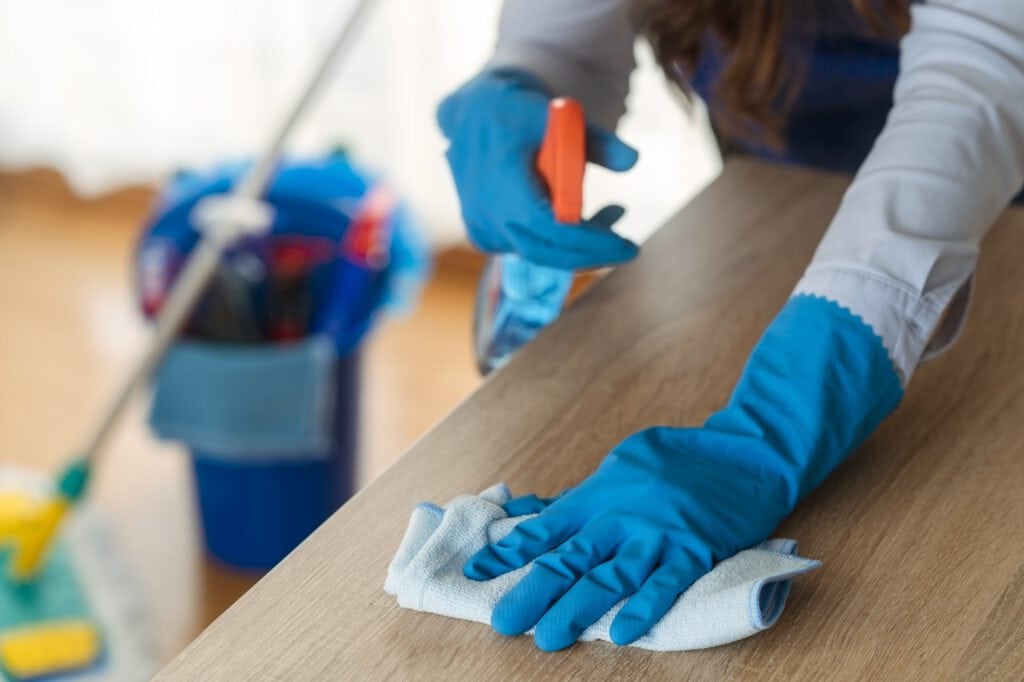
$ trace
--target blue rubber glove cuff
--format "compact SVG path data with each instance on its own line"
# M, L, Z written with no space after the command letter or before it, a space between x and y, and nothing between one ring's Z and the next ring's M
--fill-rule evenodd
M790 509L794 507L852 452L895 410L904 394L900 378L880 338L869 325L840 305L820 297L799 294L789 301L763 335L752 354L726 407L709 418L694 440L699 446L774 469L786 484Z

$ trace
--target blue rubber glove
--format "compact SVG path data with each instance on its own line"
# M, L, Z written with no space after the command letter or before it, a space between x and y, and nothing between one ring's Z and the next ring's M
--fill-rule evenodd
M516 252L530 262L566 270L602 266L629 260L637 254L636 245L612 232L612 226L625 212L621 206L607 206L590 219L573 225L556 222L545 185L535 169L536 156L545 134L550 96L537 78L517 70L496 70L482 73L444 100L437 111L440 128L451 143L447 154L471 242L484 252ZM615 171L627 171L637 162L637 152L609 132L589 126L587 142L588 160Z
M511 500L505 507L510 514L541 513L522 523L501 542L485 547L468 561L463 570L469 579L486 580L535 561L531 570L494 608L491 625L501 634L520 635L536 624L535 640L539 649L557 650L571 645L587 627L622 600L629 598L613 622L609 635L616 644L627 645L651 630L686 588L720 561L768 538L783 518L893 411L903 395L900 380L880 339L862 321L834 303L816 297L796 296L787 303L755 348L728 405L699 428L653 428L634 434L615 447L592 476L552 501L530 496Z

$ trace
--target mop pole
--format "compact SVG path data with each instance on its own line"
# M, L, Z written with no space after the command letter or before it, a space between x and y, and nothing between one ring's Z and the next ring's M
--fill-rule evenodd
M247 222L229 211L202 228L200 239L177 278L155 322L155 331L151 343L96 424L83 449L69 464L58 478L55 495L47 502L32 529L23 533L10 562L11 577L22 582L32 578L37 572L47 549L64 515L84 494L92 467L100 458L113 432L138 389L145 385L166 354L218 267L223 253L232 242L250 229ZM329 80L335 65L349 53L379 0L357 0L304 90L291 108L263 153L230 192L225 202L251 205L263 197L272 181L285 144L297 124Z

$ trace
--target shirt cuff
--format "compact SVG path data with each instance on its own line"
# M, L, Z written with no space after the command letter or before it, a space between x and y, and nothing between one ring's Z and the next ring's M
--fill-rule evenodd
M852 268L816 268L811 266L795 287L794 294L816 295L836 302L858 316L880 336L905 388L922 359L929 359L946 350L957 338L965 323L969 306L971 286L970 280L951 289L948 296L929 296L930 300L924 300L901 284L873 273ZM936 300L950 301L948 306L936 306Z

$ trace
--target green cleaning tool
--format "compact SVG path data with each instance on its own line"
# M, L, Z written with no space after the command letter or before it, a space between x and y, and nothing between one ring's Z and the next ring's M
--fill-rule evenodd
M16 679L29 679L62 671L80 669L98 661L102 651L101 636L81 589L66 544L58 541L47 553L47 559L29 582L8 581L0 587L0 659L5 674ZM0 498L0 503L8 519L21 517L27 521L35 501L12 492Z
M148 382L217 270L226 249L242 235L265 232L273 218L269 208L260 201L273 180L284 145L299 120L326 83L335 63L349 51L379 0L356 0L344 23L306 87L272 137L269 145L229 194L208 197L196 207L195 219L201 234L155 322L155 332L151 344L98 423L84 449L63 470L50 493L41 498L8 494L0 502L0 671L17 679L59 674L97 664L103 655L102 636L90 616L67 554L54 544L58 531L69 511L84 497L92 470L135 393Z
M155 668L156 655L138 587L127 567L119 561L111 528L87 505L66 521L63 532L48 546L45 558L30 581L0 580L0 680L51 679L64 673L74 672L76 682L146 679ZM39 522L39 510L48 506L59 494L54 491L54 481L38 473L3 467L0 476L0 560L10 561L12 548L19 535Z

